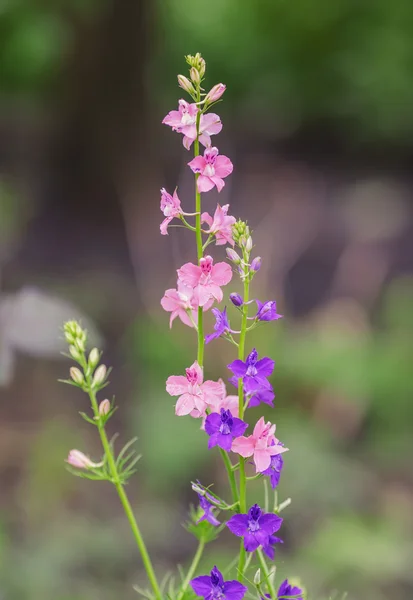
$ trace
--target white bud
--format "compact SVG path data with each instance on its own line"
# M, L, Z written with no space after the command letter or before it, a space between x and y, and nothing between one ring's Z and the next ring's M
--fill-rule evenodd
M107 399L106 399L102 401L99 406L99 414L102 415L106 415L110 412L111 406L110 401Z
M253 583L256 585L260 585L261 581L261 571L259 567L255 574L253 579Z
M196 68L192 67L191 66L190 72L190 76L193 83L198 84L199 84L201 80L199 72Z
M107 369L105 365L100 365L96 370L94 374L92 382L93 386L97 386L102 384L104 382L106 377Z
M251 252L253 245L252 237L250 236L249 236L246 241L245 246L246 252Z
M239 264L241 261L241 259L237 252L231 248L227 248L226 250L227 258L232 262L235 264Z
M100 356L99 350L97 348L93 348L90 352L88 359L88 364L93 368L98 364Z
M74 382L80 385L84 383L84 377L81 371L76 367L71 367L70 370L70 375Z

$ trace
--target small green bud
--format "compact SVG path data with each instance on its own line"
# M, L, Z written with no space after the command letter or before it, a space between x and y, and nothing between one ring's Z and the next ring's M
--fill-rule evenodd
M79 361L81 360L81 353L74 345L70 345L69 347L69 351L71 355L74 360Z
M243 246L246 242L250 234L249 228L246 222L239 220L232 227L232 236L235 242L239 246Z
M185 57L187 64L197 70L201 78L205 75L206 65L205 61L202 57L200 53L196 53L196 56L188 55Z
M81 371L76 367L71 367L70 370L70 375L74 382L78 384L78 385L82 385L84 382L84 377Z
M100 358L100 354L98 349L97 348L93 348L90 352L89 354L88 361L89 366L92 368L96 367L98 363Z
M261 581L261 571L259 567L255 574L253 579L253 583L256 585L260 585Z

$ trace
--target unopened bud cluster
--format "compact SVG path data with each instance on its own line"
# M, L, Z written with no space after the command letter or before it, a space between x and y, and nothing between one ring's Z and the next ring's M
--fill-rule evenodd
M66 341L69 345L69 351L75 360L79 360L74 356L85 351L87 336L86 330L83 330L78 322L74 321L69 321L65 323L63 328Z

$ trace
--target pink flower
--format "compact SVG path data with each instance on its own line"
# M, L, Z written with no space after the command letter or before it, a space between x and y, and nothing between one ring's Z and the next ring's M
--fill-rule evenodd
M199 306L205 306L211 298L221 302L223 294L220 286L228 284L232 277L232 269L227 263L221 262L214 265L213 260L211 256L206 256L200 260L200 266L190 263L186 263L177 271L179 280L194 290L194 297Z
M205 98L205 102L207 103L211 103L216 101L219 100L224 93L226 89L226 85L221 83L214 85L213 87L208 93Z
M209 229L205 232L215 235L216 241L216 245L222 245L228 243L234 246L234 241L232 237L232 225L236 222L236 218L232 216L226 216L229 208L229 203L221 207L218 203L213 218L206 212L201 215L202 222L209 224Z
M244 436L234 439L232 446L232 450L245 458L253 456L257 473L265 471L271 465L271 457L283 453L289 449L281 445L279 441L274 435L276 426L269 422L265 423L264 417L262 417L256 424L252 435L246 437Z
M69 452L68 458L66 460L67 463L76 468L85 469L102 467L103 463L96 463L92 461L82 452L78 450L74 449Z
M183 282L178 280L177 285L177 289L167 289L161 301L161 305L166 312L171 312L170 321L170 328L176 317L179 317L182 322L190 327L194 327L194 323L197 324L198 314L197 309L198 305L194 297L194 292L192 287L186 286Z
M167 116L163 119L162 123L170 126L173 130L184 135L183 142L184 147L189 150L193 142L197 136L197 131L196 124L197 114L199 109L195 103L190 104L183 99L179 99L179 104L178 111L170 111ZM219 133L223 127L219 116L213 113L208 113L200 116L199 133L199 142L205 146L211 146L211 135Z
M180 396L177 402L175 409L176 415L181 416L190 414L195 417L205 416L208 405L217 403L217 397L222 391L222 387L220 383L211 381L210 380L203 382L203 371L196 360L190 368L186 368L186 376L171 376L167 379L166 386L166 391L172 396Z
M223 179L233 172L233 165L229 158L223 155L219 155L217 147L212 147L210 148L206 148L203 156L198 156L188 163L192 171L199 174L197 182L198 192L207 192L216 186L219 192L221 191L225 184Z
M161 210L166 218L163 221L160 226L160 230L162 235L168 235L167 229L169 224L173 219L179 217L182 213L181 207L181 203L176 190L174 192L172 197L163 187L161 190L161 199L160 206Z

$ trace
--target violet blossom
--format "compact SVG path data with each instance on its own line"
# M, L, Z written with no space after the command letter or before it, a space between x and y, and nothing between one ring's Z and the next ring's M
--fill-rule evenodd
M303 600L303 590L297 586L290 585L286 578L282 583L277 593L277 598L280 600L286 600L290 599L299 600Z
M263 475L269 476L270 480L271 486L274 490L278 486L280 478L284 463L284 460L280 453L279 454L271 456L271 460L270 465L265 471L261 471Z
M206 492L205 491L205 495L198 494L199 501L199 505L203 512L202 516L198 519L197 524L205 520L211 524L211 525L216 526L220 525L220 523L213 513L212 511L214 507L208 500L208 495L210 499L213 497Z
M200 193L210 191L215 185L219 193L226 183L222 180L233 172L233 165L229 158L223 155L219 155L217 147L209 147L205 149L203 156L197 156L187 164L195 174L199 174L197 181L197 188Z
M283 543L282 539L273 535L272 534L269 538L269 542L267 546L263 546L263 552L267 555L270 560L274 560L275 556L275 544L279 543Z
M278 314L276 310L276 301L269 301L262 303L258 300L256 300L257 306L257 312L255 318L260 321L271 321L280 319L283 315Z
M274 533L280 529L283 519L277 515L272 513L264 513L261 509L258 504L254 504L249 510L247 514L236 514L227 522L227 526L234 535L244 538L244 547L247 552L252 552L261 546L264 548L268 547L270 543L270 538Z
M255 348L254 348L247 357L245 362L240 359L238 359L229 364L228 368L234 373L234 377L229 380L236 385L239 378L242 378L245 392L255 391L262 388L269 389L270 385L267 379L272 373L274 368L275 362L271 359L267 357L258 360L258 354Z
M220 414L212 413L208 415L205 421L205 431L210 437L208 443L208 448L210 449L215 446L218 446L228 452L231 450L233 439L243 435L248 426L249 425L242 420L233 416L230 410L226 410L221 407Z
M200 596L206 600L242 600L247 592L248 588L235 580L231 580L225 582L221 573L215 565L209 575L200 576L191 580L190 584L197 596Z
M230 326L227 315L226 306L222 312L217 308L213 308L211 311L215 317L216 321L214 327L214 333L209 334L205 336L205 341L207 345L212 340L218 338L224 334L231 331Z

